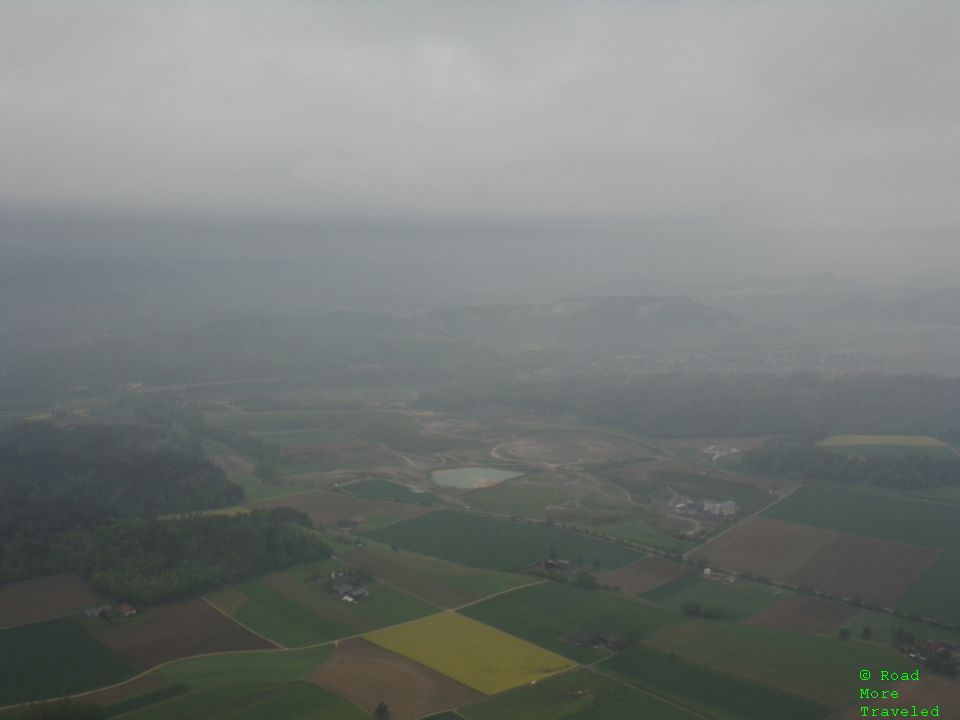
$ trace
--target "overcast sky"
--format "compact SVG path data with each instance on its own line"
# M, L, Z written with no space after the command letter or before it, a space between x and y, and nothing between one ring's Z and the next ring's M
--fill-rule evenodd
M64 243L90 242L100 222L129 246L163 243L165 223L219 225L218 247L240 249L276 232L300 251L341 238L379 234L397 243L422 235L472 245L534 238L538 253L554 242L581 257L594 246L608 255L607 272L626 272L644 257L734 275L832 270L856 276L942 275L960 263L960 2L866 0L788 1L452 2L51 2L5 0L0 11L0 243L34 243L31 222ZM191 233L169 233L171 249Z

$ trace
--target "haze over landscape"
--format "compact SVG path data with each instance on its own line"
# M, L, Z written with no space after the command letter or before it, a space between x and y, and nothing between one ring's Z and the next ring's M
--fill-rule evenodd
M948 0L535 2L12 2L0 5L0 718L514 719L845 720L910 707L947 718L960 711L960 279L960 8ZM878 682L880 669L909 675Z

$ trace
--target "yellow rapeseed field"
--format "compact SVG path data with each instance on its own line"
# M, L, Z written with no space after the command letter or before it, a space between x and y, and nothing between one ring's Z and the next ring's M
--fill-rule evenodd
M823 440L819 444L826 447L837 446L873 446L880 445L926 447L946 447L945 443L938 439L926 436L876 435L838 435Z
M365 638L386 649L409 658L476 690L491 695L576 667L576 663L525 641L481 623L452 612L444 612L410 623L370 633Z

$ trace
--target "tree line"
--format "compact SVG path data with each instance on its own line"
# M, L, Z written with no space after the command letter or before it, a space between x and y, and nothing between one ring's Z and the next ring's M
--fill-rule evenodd
M814 373L778 374L694 374L677 372L638 376L580 375L551 381L498 383L452 384L422 392L418 401L423 407L455 411L484 406L507 406L559 414L576 414L584 420L614 426L648 437L690 437L768 435L785 435L812 439L838 433L889 434L921 434L960 439L960 378L911 375L830 375Z
M848 483L871 483L882 486L908 490L960 483L960 458L938 457L923 454L885 455L861 457L844 455L821 448L807 442L795 441L768 441L761 448L739 454L739 461L744 468L767 475L780 475L792 473L823 480Z

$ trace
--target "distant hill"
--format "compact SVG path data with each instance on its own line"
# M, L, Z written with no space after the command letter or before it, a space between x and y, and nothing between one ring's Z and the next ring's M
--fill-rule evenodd
M917 325L937 325L960 326L960 287L948 287L924 291L903 291L894 296L874 294L852 300L830 309L826 315L837 320L878 323L899 323Z
M820 273L815 275L789 278L752 278L730 281L702 282L663 287L644 279L631 280L627 279L603 285L596 291L601 294L618 294L628 291L636 293L649 292L649 288L656 288L655 292L661 292L688 297L700 303L752 320L790 322L802 323L821 320L826 311L838 305L859 300L877 292L877 287L841 278L831 273Z

